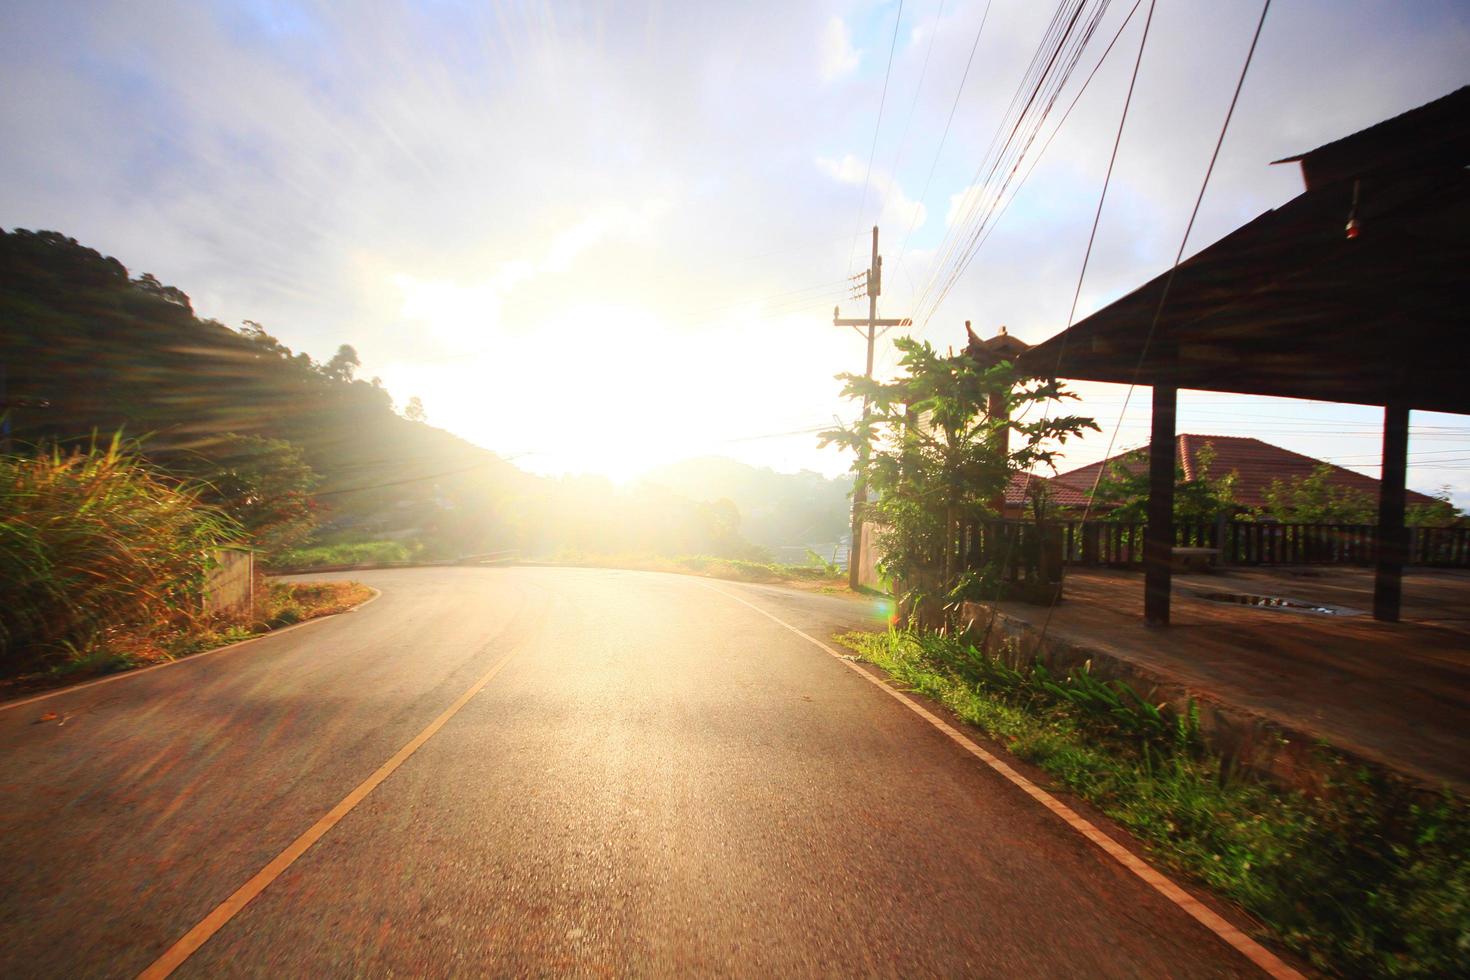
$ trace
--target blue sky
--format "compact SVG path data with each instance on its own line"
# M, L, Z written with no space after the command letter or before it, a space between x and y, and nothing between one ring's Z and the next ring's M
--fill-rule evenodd
M595 469L623 477L661 461L714 452L784 468L843 469L806 431L854 410L838 400L833 374L862 367L859 338L830 326L830 311L867 248L853 237L880 223L886 265L884 314L928 313L918 329L938 346L962 344L964 320L1038 341L1064 328L1147 2L975 257L937 309L926 289L939 248L1051 13L1049 4L993 0L965 87L959 85L986 2L891 3L573 4L568 3L13 3L0 10L0 226L59 229L189 292L199 312L236 326L247 317L319 358L350 342L401 403L419 394L433 422L544 471ZM1470 15L1463 3L1275 2L1190 245L1193 252L1301 189L1296 169L1268 165L1470 83ZM1166 268L1177 246L1260 9L1255 4L1159 0L1078 313L1089 312ZM1371 409L1195 393L1181 399L1181 431L1251 435L1374 473L1380 415ZM1470 506L1470 425L1464 419L1415 413L1410 484L1428 491L1447 484ZM1122 390L1089 385L1085 405L1107 429L1069 453L1077 465L1098 457L1116 425L1120 448L1145 439L1147 392L1121 417ZM1132 5L1114 0L1061 103L1067 103Z

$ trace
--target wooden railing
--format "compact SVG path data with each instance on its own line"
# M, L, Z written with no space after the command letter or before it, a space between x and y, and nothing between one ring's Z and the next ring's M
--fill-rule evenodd
M1409 552L1409 563L1437 567L1464 568L1470 567L1470 527L1447 527L1443 528L1412 528Z
M1175 546L1219 549L1221 563L1243 565L1283 565L1310 564L1372 565L1376 558L1377 527L1370 525L1306 524L1224 521L1175 525ZM1052 523L1050 535L1059 536L1062 564L1090 566L1138 566L1143 562L1145 525L1140 522L1077 521ZM978 568L990 563L1005 567L1007 577L1029 575L1042 555L1042 539L1033 523L1017 521L992 521L974 523L965 528L958 546L963 567ZM1408 563L1433 567L1470 568L1470 527L1408 528Z

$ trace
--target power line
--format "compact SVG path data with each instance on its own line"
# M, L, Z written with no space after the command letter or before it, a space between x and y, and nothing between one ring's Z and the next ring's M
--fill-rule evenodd
M1089 0L1078 0L1068 17L1067 3L1060 4L1026 74L991 144L995 151L987 150L966 194L963 217L957 222L918 306L925 307L919 321L926 322L936 313L978 250L978 243L1051 111L1107 9L1110 0L1101 0L1084 19Z
M698 326L713 323L719 314L729 311L738 311L754 305L764 308L771 303L778 308L767 312L786 314L820 308L830 303L833 297L844 291L848 284L847 280L835 280L784 291L757 298L680 312L660 320L668 324ZM415 363L430 364L446 361L461 361L471 357L496 353L496 347L482 347L468 350L459 349L434 356L420 356L415 358Z
M1014 190L997 213L976 248L977 252L983 246L1033 173L1107 59L1143 0L1135 0L1133 5L1058 122ZM915 338L921 337L927 330L932 318L924 320L911 335ZM885 352L885 362L892 357L891 349Z
M935 16L935 27L931 32L930 41L927 47L918 82L897 145L893 159L889 169L890 178L896 178L899 162L902 157L908 135L927 74L927 69L938 33L938 24L943 15L944 0L940 0ZM922 194L918 201L922 204Z
M1135 0L1134 4L1068 107L1025 173L1017 183L1015 189L996 213L976 247L976 252L984 245L1041 160L1060 131L1110 53L1143 0Z
M314 497L324 497L386 488L434 480L483 468L487 466L508 462L505 458L495 455L493 459L489 459L467 466L422 476L367 485L317 492L310 495Z
M1113 444L1123 416L1127 411L1145 360L1196 219L1232 118L1272 0L1265 0L1263 8L1213 151L1173 263L1164 283L1156 310L1144 339L1128 390L1104 458L1111 457ZM1093 490L1084 509L1084 521L1090 509L1097 485L1095 480ZM1099 481L1102 474L1100 469L1098 476Z
M1090 259L1127 119L1149 33L1156 0L1150 0L1150 4L1110 156L1074 293L1074 297L1069 312L1057 363L1060 368L1062 353L1065 348L1066 330L1071 328ZM1028 493L1034 470L1029 468L1022 483L1021 496L1023 507ZM1010 555L1013 541L1008 538L1006 552L1001 564L1003 568L1009 567ZM1049 421L1052 405L1048 403L1043 413L1042 425Z
M852 273L852 264L855 257L856 243L861 233L873 163L880 131L896 43L903 10L903 0L899 1L884 80L870 152L857 218L857 228L854 233L849 258L848 273Z
M987 0L977 31L942 134L922 189L916 200L921 203L925 200L951 127L976 52L988 18L991 2ZM902 269L902 263L917 220L917 212L914 213L900 248L896 264Z
M1257 25L1211 157L1173 264L1163 286L1159 302L1143 343L1118 421L1110 437L1103 459L1111 459L1117 434L1136 386L1150 345L1167 300L1168 294L1184 252L1235 109L1272 0L1265 0ZM1099 466L1085 504L1082 519L1087 520L1101 480L1107 467ZM1044 619L1041 635L1043 642L1054 611L1054 606ZM1146 613L1150 599L1146 594ZM1153 588L1151 583L1146 586L1146 590Z
M1063 0L1056 9L1023 76L982 155L975 175L966 189L962 203L964 211L961 221L954 224L941 242L937 260L924 289L916 300L916 307L923 304L940 275L939 271L947 264L961 237L961 229L967 225L978 202L972 203L972 198L979 187L979 178L992 154L999 147L1003 153L1005 145L1000 142L1006 123L1015 111L1022 93L1034 83L1039 84L1042 77L1043 52L1053 49L1057 39L1065 40L1065 33L1060 33L1068 0Z

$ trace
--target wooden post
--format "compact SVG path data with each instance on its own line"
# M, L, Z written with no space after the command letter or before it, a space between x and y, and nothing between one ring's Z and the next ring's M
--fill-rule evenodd
M854 483L849 570L849 587L855 591L860 587L860 565L867 495L866 474L870 455L866 442L860 450L860 458ZM879 226L874 226L872 232L872 250L867 289L870 307L867 322L865 378L872 378L877 322L877 299L881 289L881 260L878 253ZM864 397L862 418L866 424L870 411L870 399Z
M1406 547L1405 510L1406 497L1405 492L1408 440L1409 410L1404 403L1396 403L1385 406L1374 590L1373 617L1379 621L1396 622L1400 619L1402 591L1402 576Z
M986 414L993 420L1002 419L1009 423L1009 409L1006 396L1000 392L994 392L987 396ZM995 510L998 519L1007 519L1006 502L1009 485L1009 478L1006 485L1001 488L990 503ZM997 441L997 450L1001 458L1009 468L1009 431L1008 427L1000 431ZM1023 497L1020 503L1020 512L1016 517L1023 520L1026 501Z
M877 298L881 293L882 259L878 252L878 226L874 226L872 232L872 255L867 277L866 290L869 300L869 311L866 319L846 319L839 316L840 308L834 308L833 325L866 328L866 357L865 378L872 379L875 343L879 330L897 326L912 326L911 319L878 319L877 314ZM860 583L859 557L861 553L864 535L863 530L867 500L866 473L870 455L868 446L864 444L860 449L854 485L849 562L849 585L856 590ZM862 417L865 422L870 418L871 400L865 396Z
M1145 620L1148 625L1164 626L1169 624L1173 533L1173 503L1175 479L1177 391L1175 387L1156 384L1153 389L1153 397L1149 459L1149 494L1144 549L1145 581Z

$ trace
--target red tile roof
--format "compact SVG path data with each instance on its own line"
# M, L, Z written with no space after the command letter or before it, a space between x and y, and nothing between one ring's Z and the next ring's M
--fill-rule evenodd
M1265 505L1265 493L1274 479L1285 483L1308 476L1325 461L1288 450L1251 437L1181 434L1177 438L1177 452L1187 479L1194 479L1198 474L1199 450L1206 445L1213 446L1216 456L1209 472L1218 477L1236 473L1235 498L1241 504L1251 508ZM1053 485L1065 485L1085 498L1095 483L1099 468L1114 461L1122 461L1129 453L1125 453L1053 477ZM1331 464L1332 471L1331 481L1334 486L1356 489L1368 494L1376 503L1380 480ZM1407 505L1432 503L1433 497L1408 490ZM1133 473L1146 467L1147 451L1145 446L1140 462L1127 464Z
M1030 491L1035 489L1034 484L1038 482L1046 484L1050 493L1050 499L1053 506L1076 508L1085 508L1087 501L1087 493L1067 484L1057 482L1055 478L1050 478L1037 474L1030 474L1031 485L1028 489L1027 474L1013 474L1005 492L1005 500L1007 507L1019 507L1023 506Z

